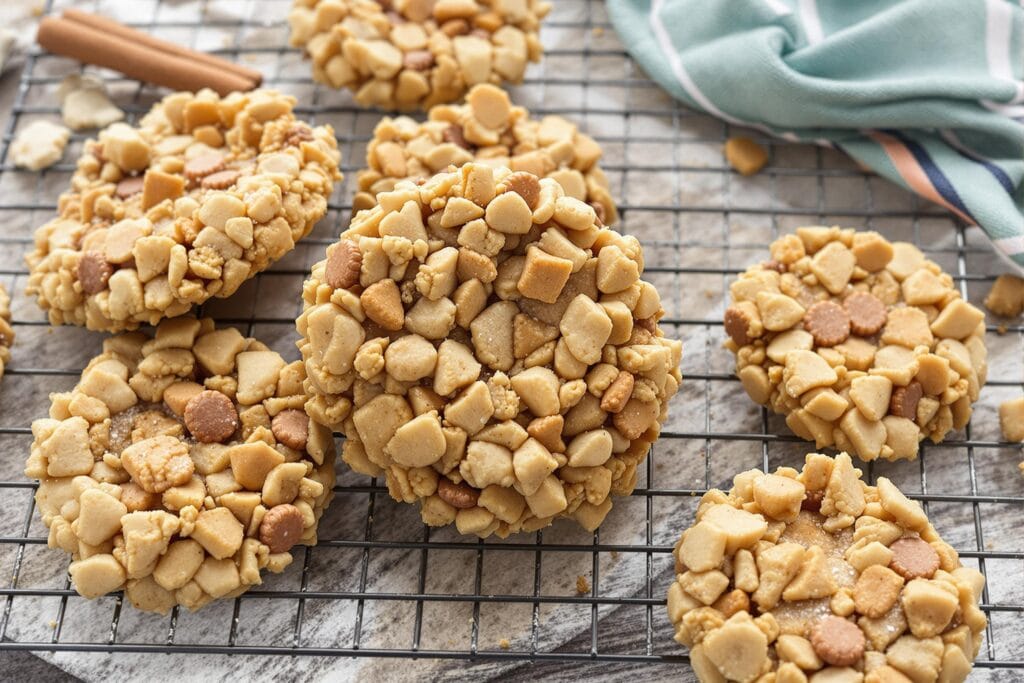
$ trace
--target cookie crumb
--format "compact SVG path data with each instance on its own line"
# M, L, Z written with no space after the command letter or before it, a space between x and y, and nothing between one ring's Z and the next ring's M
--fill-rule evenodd
M998 315L1006 317L1014 317L1020 315L1024 307L1024 279L1011 275L1005 274L997 277L984 301L985 306L992 312ZM1005 330L1005 325L1001 327Z
M507 638L502 638L499 642L499 647L503 650L510 650L510 640Z
M576 582L576 588L577 594L582 595L588 594L591 591L591 587L587 579L584 575L578 575Z
M730 166L742 175L749 176L756 174L768 163L768 153L765 148L750 138L741 136L736 136L728 139L725 145L725 153L726 159Z
M1019 397L1001 403L999 409L999 416L1001 429L1003 437L1008 441L1017 443L1024 442L1024 397Z

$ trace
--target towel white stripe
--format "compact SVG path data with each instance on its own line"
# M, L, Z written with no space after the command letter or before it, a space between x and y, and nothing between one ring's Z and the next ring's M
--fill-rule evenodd
M993 77L1009 81L1015 86L1016 93L1012 100L1006 104L987 101L981 103L991 110L1010 116L1020 116L1020 109L1006 106L1024 103L1024 83L1016 79L1013 72L1011 53L1013 22L1011 5L1003 0L986 0L986 59L989 72Z
M799 0L798 6L805 33L809 44L814 45L824 40L824 36L816 3L816 0Z
M785 16L791 14L792 10L781 1L783 0L763 0L766 5L775 12L777 16ZM1024 2L1024 0L1020 1Z
M1011 254L1020 254L1024 253L1024 235L1019 235L1011 237L993 240L993 241L997 247L1006 253Z

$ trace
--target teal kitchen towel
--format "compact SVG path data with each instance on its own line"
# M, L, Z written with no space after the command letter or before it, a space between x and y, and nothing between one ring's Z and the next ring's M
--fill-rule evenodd
M978 225L1020 269L1024 264L1024 8L1007 0L607 0L609 16L630 53L653 79L683 103L740 126L749 126L785 140L834 145L883 176L952 211L970 225Z

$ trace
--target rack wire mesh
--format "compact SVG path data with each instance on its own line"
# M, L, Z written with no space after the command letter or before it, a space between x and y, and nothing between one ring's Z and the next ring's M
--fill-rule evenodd
M13 167L9 151L14 134L33 119L59 117L56 89L64 75L82 70L78 64L34 50L28 55L0 146L0 279L12 293L17 341L0 398L0 651L300 655L493 661L511 667L524 661L572 667L598 662L606 673L624 667L653 676L692 676L665 614L663 597L672 578L671 545L691 519L699 495L749 467L797 466L810 447L789 434L782 421L749 403L731 373L731 358L722 348L721 314L732 276L764 257L770 240L793 226L818 223L863 226L916 243L955 277L963 294L978 303L1001 266L985 239L938 209L863 171L838 151L761 139L771 150L770 165L752 179L734 175L722 159L721 144L734 132L729 125L678 106L641 73L616 39L600 0L558 0L541 34L548 53L512 96L535 113L567 115L598 139L621 211L620 229L636 235L646 248L649 277L663 293L667 331L684 339L684 381L661 440L651 452L634 495L619 502L601 530L589 535L565 522L535 534L479 541L422 526L414 509L391 502L381 481L342 472L316 548L299 549L292 567L236 600L162 618L138 614L117 595L86 602L69 588L64 554L46 548L46 534L33 506L34 485L20 474L34 418L46 415L49 392L70 389L103 336L76 329L53 330L23 291L27 274L22 259L35 227L49 219L86 135L75 135L62 163L38 174ZM1020 391L1024 378L1024 326L989 319L990 377L970 426L941 445L925 444L916 463L866 465L868 477L888 476L923 503L939 530L989 580L982 606L990 621L974 675L981 680L1012 680L1024 671L1024 545L1017 530L1024 507L1024 485L1015 473L1020 447L1000 441L996 406ZM240 60L263 71L268 85L297 95L300 116L335 127L347 179L331 199L329 215L294 252L227 300L206 305L204 313L259 337L292 359L301 280L348 220L355 177L380 112L362 110L348 96L313 84L299 52L287 47L287 0L93 0L84 6L166 38ZM101 71L116 100L134 120L160 97L159 90ZM43 11L58 12L67 2L50 0Z

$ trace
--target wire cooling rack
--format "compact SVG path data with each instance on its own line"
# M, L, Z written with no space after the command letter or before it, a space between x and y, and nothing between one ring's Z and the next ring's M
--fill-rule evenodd
M619 501L601 530L588 535L565 521L535 534L483 542L423 526L415 509L391 501L382 482L340 471L335 500L321 523L321 543L296 552L294 565L238 599L162 618L137 613L117 595L86 602L69 589L64 554L46 547L46 533L33 506L34 487L20 472L31 441L30 421L46 414L49 392L69 390L103 336L72 328L53 330L24 292L26 273L22 260L35 228L51 216L86 136L76 134L61 163L39 174L14 168L7 152L15 132L35 118L59 119L55 88L81 65L33 50L28 56L0 147L0 277L13 295L17 343L0 396L0 651L30 650L55 659L61 652L313 655L366 672L367 658L422 658L413 671L467 673L466 665L507 672L528 661L527 675L598 674L693 679L684 651L674 643L663 600L672 576L671 545L691 520L699 495L748 467L798 466L810 446L792 437L781 420L750 404L732 375L720 323L730 280L748 264L763 259L774 236L802 224L864 226L917 244L955 276L963 294L978 304L1001 266L985 239L944 212L863 171L837 151L766 140L772 162L754 178L737 177L723 162L721 147L731 127L675 104L640 72L617 41L599 0L558 0L541 34L548 53L512 96L535 113L569 116L599 140L621 211L620 229L636 235L647 249L647 277L661 289L668 316L661 324L684 340L684 384L632 497ZM1024 547L1018 529L1024 508L1024 486L1016 471L1020 448L1000 441L996 410L1000 401L1020 393L1024 376L1024 330L1018 321L988 320L991 371L971 425L940 446L925 445L917 462L866 466L867 477L888 476L925 505L938 530L989 579L982 606L990 621L973 676L978 680L1015 680L1024 668ZM295 251L226 301L208 304L203 312L260 338L294 359L294 324L302 279L347 222L356 174L380 113L355 107L349 95L314 85L300 53L287 47L287 0L184 1L123 0L84 3L84 7L193 47L226 55L263 71L268 85L297 95L299 115L334 127L344 158L345 181L331 200L329 214ZM135 120L163 93L110 72L101 72L116 100ZM86 677L102 669L75 668L65 658L62 665ZM66 3L49 1L43 11L58 12ZM224 675L245 663L233 658Z

